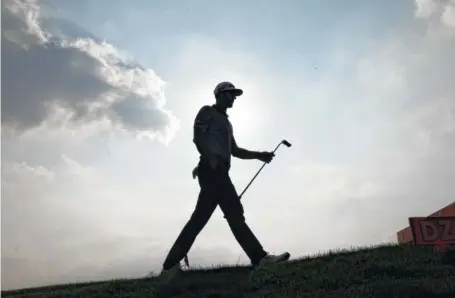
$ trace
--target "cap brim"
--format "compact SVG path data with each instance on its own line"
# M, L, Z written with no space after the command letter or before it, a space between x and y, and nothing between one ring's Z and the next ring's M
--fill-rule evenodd
M234 94L235 96L239 96L243 95L243 91L242 89L234 88L231 88L227 89L220 90L216 93L225 92L226 92Z
M240 96L243 95L243 90L241 89L236 89L238 88L230 90L228 91L231 92L236 96Z

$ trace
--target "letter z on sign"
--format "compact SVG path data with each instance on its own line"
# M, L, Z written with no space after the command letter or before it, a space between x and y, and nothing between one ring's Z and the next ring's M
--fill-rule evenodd
M436 245L455 244L455 216L449 217L413 217L409 218L409 221L411 228L415 245Z

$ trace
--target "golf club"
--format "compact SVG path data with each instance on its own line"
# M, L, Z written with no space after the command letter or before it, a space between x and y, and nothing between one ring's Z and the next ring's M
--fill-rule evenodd
M261 167L248 184L242 192L239 197L240 200L244 194L261 171L267 163L268 162L264 162L264 163ZM286 140L282 140L276 147L272 152L275 153L277 150L282 144L289 148L289 147L293 146ZM187 254L184 258L184 262L187 267L189 268L189 262ZM224 217L225 219L225 216Z
M252 179L242 192L239 197L239 199L241 199L243 195L250 186L255 179L267 163L265 161L264 163ZM273 151L274 154L280 146L282 144L289 148L289 147L293 146L286 140L282 140L276 147Z

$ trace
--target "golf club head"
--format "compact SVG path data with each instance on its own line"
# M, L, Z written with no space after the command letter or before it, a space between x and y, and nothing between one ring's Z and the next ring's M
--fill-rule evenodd
M287 140L283 140L282 143L284 145L287 147L291 147L292 146L291 143L290 144Z

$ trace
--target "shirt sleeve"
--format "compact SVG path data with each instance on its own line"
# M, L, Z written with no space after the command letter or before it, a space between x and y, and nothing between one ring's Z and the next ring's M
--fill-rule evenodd
M194 123L194 130L196 131L207 132L210 126L213 116L211 112L211 108L209 106L205 106L200 109L200 110L196 116Z

